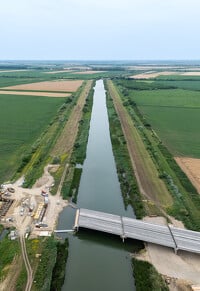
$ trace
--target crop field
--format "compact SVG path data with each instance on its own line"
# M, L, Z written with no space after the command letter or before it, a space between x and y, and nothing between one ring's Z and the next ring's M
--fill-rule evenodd
M147 79L156 78L162 76L170 76L166 79L173 78L173 76L181 76L178 78L181 78L183 76L188 76L193 77L198 76L196 77L200 76L200 72L198 71L183 72L179 71L163 71L157 72L151 71L147 72L149 71L142 73L133 75L129 78L138 79Z
M147 119L156 131L164 143L170 150L174 156L186 156L200 158L199 140L200 140L199 124L200 122L200 109L182 108L171 107L149 106L138 106L144 114Z
M30 70L25 69L20 69L22 70L18 69L16 70L12 69L10 70L0 70L0 73L8 73L12 72L10 73L15 72L26 72Z
M0 95L18 95L23 96L21 95L32 96L36 96L53 97L60 97L64 98L70 96L70 93L57 93L47 92L31 91L33 92L27 91L29 92L25 91L10 91L0 90Z
M99 73L104 73L107 71L95 71L90 70L86 71L74 72L74 74L84 74L82 75L89 74L91 75Z
M58 109L63 103L63 98L48 98L33 96L0 95L0 122L1 126L0 135L0 155L1 159L0 168L0 183L4 182L5 180L10 179L18 166L18 163L23 154L40 135L50 122L56 113Z
M178 164L181 168L187 175L192 182L193 184L196 188L199 194L200 194L200 159L189 158L185 157L176 157L175 159Z
M149 71L151 72L146 72L139 74L134 75L129 78L140 79L148 79L157 77L162 75L166 76L176 74L174 75L180 74L179 72L175 72L165 71L157 72Z
M200 94L198 91L194 91L179 89L168 89L158 90L152 89L154 90L129 90L129 96L132 101L135 101L141 111L147 120L157 132L163 142L170 150L174 156L185 156L197 158L200 158L200 151L199 147L200 133L199 129L200 119ZM146 86L152 86L152 84L146 84Z
M47 81L43 82L33 83L28 84L11 86L2 88L2 89L17 90L24 90L43 91L49 91L54 92L52 91L59 92L74 92L81 86L83 81L79 80L75 80L71 81L69 80L65 81L59 80L57 81Z

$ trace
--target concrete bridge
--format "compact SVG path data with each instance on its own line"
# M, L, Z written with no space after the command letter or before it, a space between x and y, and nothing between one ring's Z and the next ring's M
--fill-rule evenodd
M165 226L146 222L139 220L101 212L81 208L77 209L74 227L74 230L78 231L79 228L85 228L118 235L123 239L128 238L135 239L160 245L173 248L176 254L178 250L182 250L195 253L200 253L200 232L197 232L179 228L174 227L170 225Z

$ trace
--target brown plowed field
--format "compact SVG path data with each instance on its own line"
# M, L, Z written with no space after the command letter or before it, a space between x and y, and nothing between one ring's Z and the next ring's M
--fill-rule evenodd
M26 69L19 69L17 70L0 70L0 73L4 73L13 72L19 72L30 71L32 70Z
M148 72L144 73L131 76L130 78L139 79L146 79L155 78L162 75L177 75L181 73L177 72L172 72L168 71L165 71L161 72Z
M200 159L191 158L185 157L175 157L176 162L178 163L181 168L185 173L188 177L194 186L197 190L200 195Z
M62 80L58 81L50 81L40 82L27 84L5 87L1 89L18 90L24 90L41 91L60 92L74 92L82 85L83 81L81 80L72 80L74 81L69 80L65 81Z
M189 72L182 73L182 75L187 76L200 76L200 72L195 71L197 72L191 72L193 71Z
M45 72L43 72L47 74L51 74L64 73L71 73L75 71L71 69L67 69L65 70L53 71Z
M90 70L86 71L75 72L72 74L84 74L82 75L87 74L92 74L103 73L107 71L91 71L93 70L89 71Z
M6 95L18 95L37 96L54 97L60 97L62 98L67 97L71 95L70 93L59 93L43 92L33 92L27 91L29 92L23 91L6 91L0 90L0 96L1 94Z

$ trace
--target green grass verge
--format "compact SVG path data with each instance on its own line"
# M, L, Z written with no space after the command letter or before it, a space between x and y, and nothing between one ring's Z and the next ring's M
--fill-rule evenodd
M111 98L107 89L107 106L109 121L112 146L116 164L118 176L120 183L121 190L125 207L126 207L130 204L133 208L137 218L141 218L145 216L146 212L142 202L142 197L139 190L136 179L134 175L125 139L122 131L120 122L116 112ZM105 84L106 90L107 88L106 82Z
M69 165L67 173L65 176L64 182L61 191L62 195L65 199L71 196L72 200L72 201L76 203L79 185L82 171L82 169L78 168L76 168L76 164L80 164L82 165L86 157L86 152L89 132L91 115L93 102L93 97L94 91L93 87L94 85L94 81L87 97L85 105L84 105L82 118L79 123L79 127L77 137L74 146Z
M6 277L7 274L9 270L9 268L7 268L12 262L15 257L20 254L20 245L18 241L19 240L11 241L7 236L2 240L0 242L0 280Z
M19 276L17 279L16 285L15 289L16 287L16 291L21 291L25 290L26 285L27 281L27 272L24 264L23 262L23 266Z
M0 236L4 228L3 225L0 224Z
M55 265L53 269L52 275L52 279L50 289L52 291L61 290L64 283L65 275L66 264L68 256L68 245L69 247L68 239L64 239L66 240L63 242L58 242L57 245L57 256Z
M28 252L30 257L32 267L36 268L35 274L33 280L32 291L45 291L50 290L52 275L53 269L55 265L57 253L57 244L56 240L52 237L48 237L50 238L30 240L28 244ZM35 258L36 253L37 254L41 254L40 258Z
M111 93L115 104L119 111L121 111L121 117L124 118L124 123L126 127L127 133L126 137L129 141L129 147L133 147L135 152L135 162L138 172L143 173L139 175L142 182L143 180L143 187L149 198L154 201L157 205L161 205L165 208L170 206L172 203L172 199L169 192L162 181L158 177L159 173L157 168L153 162L150 154L145 146L144 141L139 132L136 125L132 115L129 111L129 107L125 108L128 105L124 103L123 95L111 81L108 81L109 86L109 90Z
M169 289L167 285L160 274L157 272L153 265L145 261L141 261L134 258L132 260L133 271L135 282L136 290L139 291L168 291Z

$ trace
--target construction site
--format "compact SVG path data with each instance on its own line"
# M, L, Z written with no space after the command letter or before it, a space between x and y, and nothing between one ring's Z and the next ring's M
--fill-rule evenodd
M67 202L60 197L59 192L56 196L51 195L51 188L53 184L53 177L49 174L48 169L49 166L47 166L44 175L44 177L40 178L40 181L34 185L32 189L27 189L22 187L23 183L23 179L18 180L13 184L2 184L0 187L0 223L6 227L13 227L22 232L23 232L26 237L46 236L50 236L53 231L54 231L59 213L62 211L63 207L67 206Z

